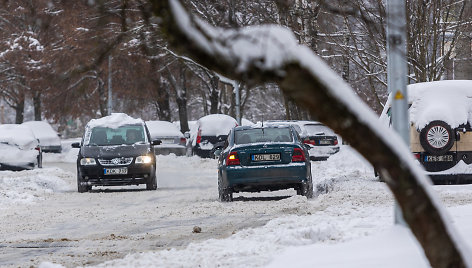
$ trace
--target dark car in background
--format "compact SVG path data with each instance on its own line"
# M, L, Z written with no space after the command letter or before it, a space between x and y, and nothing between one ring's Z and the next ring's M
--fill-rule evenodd
M87 192L94 186L136 185L141 184L146 184L146 190L157 190L156 167L156 160L153 146L160 144L160 140L151 140L150 134L144 122L140 119L135 119L124 114L116 113L109 116L98 119L92 120L88 123L83 137L81 143L73 143L71 147L80 148L77 161L77 183L79 192Z
M213 153L215 144L226 140L229 132L233 127L237 126L237 121L230 116L222 114L211 114L213 115L208 115L201 118L197 121L196 126L190 133L190 137L187 143L187 149L188 155L195 155L199 156L203 158L210 158L214 157Z
M225 202L233 200L233 193L242 192L249 192L272 191L292 188L296 190L298 194L311 198L313 194L313 187L310 162L308 158L308 152L306 147L302 142L294 128L288 125L268 125L264 126L243 126L232 129L222 150L215 153L219 154L218 165L218 183L219 199Z
M13 124L4 124L0 126L0 170L8 170L17 171L31 169L37 167L42 168L42 152L38 141L29 128L23 125Z
M314 161L319 160L326 160L332 155L339 152L340 148L338 142L338 138L336 134L329 128L323 124L317 121L291 120L271 120L265 124L288 124L293 126L298 133L303 142L308 145L309 149L309 158Z

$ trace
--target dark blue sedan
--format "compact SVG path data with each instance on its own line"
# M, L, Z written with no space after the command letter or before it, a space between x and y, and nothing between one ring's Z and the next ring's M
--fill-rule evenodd
M292 188L296 190L298 194L311 198L313 194L313 188L310 163L307 149L292 126L284 125L272 125L268 126L246 126L236 127L231 130L219 156L218 167L218 188L220 201L228 202L232 200L233 192L249 192L272 191Z

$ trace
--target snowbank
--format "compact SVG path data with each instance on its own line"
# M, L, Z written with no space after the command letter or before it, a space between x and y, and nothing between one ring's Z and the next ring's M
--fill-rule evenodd
M75 187L67 180L74 175L57 168L44 168L42 169L38 169L18 172L4 171L0 172L0 211L3 207L18 203L33 203L37 200L43 198L43 196L57 192L66 192L75 190Z

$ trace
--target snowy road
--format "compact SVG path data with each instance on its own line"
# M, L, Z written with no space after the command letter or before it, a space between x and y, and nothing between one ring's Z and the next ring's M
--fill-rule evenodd
M354 152L346 147L326 162L313 162L312 167L317 197L311 200L296 195L293 190L256 194L247 194L236 198L234 203L221 203L217 201L216 161L191 157L159 156L158 161L158 177L159 183L157 191L145 191L144 186L134 187L115 187L95 189L89 193L77 194L76 187L74 157L47 155L44 169L20 172L0 172L0 267L29 267L51 262L68 267L96 265L105 266L138 267L263 267L287 248L310 244L330 245L361 238L392 228L393 199L385 184L373 179L373 170ZM472 186L435 186L447 207L472 204ZM201 226L201 233L193 233L194 226Z
M226 237L241 229L263 225L269 220L282 215L302 215L313 212L318 208L307 204L301 207L298 201L282 199L284 197L294 195L296 191L284 191L266 194L261 199L254 195L247 195L238 202L227 204L217 202L216 171L216 161L197 158L175 157L170 156L158 158L158 167L159 189L155 191L144 191L144 186L101 188L90 193L80 194L76 192L75 163L45 162L43 170L19 172L21 173L5 172L0 176L27 180L17 182L16 198L4 198L3 203L11 202L1 208L0 251L0 266L6 265L28 267L47 260L69 266L95 264L108 260L122 257L130 253L185 246L191 242L214 238ZM193 226L201 227L202 233L193 233ZM35 186L29 191L23 192L24 188L31 187L32 182Z

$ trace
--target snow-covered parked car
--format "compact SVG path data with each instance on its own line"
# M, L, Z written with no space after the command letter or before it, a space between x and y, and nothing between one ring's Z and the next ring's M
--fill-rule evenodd
M408 85L407 90L409 104L410 126L410 148L417 160L421 163L432 180L435 184L450 183L472 183L472 81L466 80L446 80L444 81L427 82ZM391 109L392 95L390 95L380 118L384 122L391 125Z
M179 129L176 125L170 122L166 121L146 121L146 124L149 130L152 140L161 140L162 144L154 146L155 152L157 154L161 154L166 155L172 153L178 156L186 155L186 139Z
M86 126L84 135L81 142L72 144L72 148L80 148L77 160L77 183L79 192L87 192L94 186L135 185L146 184L146 190L153 190L157 189L156 171L156 159L153 145L160 145L160 140L152 140L148 130L143 120L134 118L122 113L113 113L112 115L97 119L92 119Z
M187 143L187 152L191 154L206 158L215 157L211 154L214 150L214 145L220 142L225 141L229 133L232 128L238 125L236 120L232 117L227 115L221 114L213 114L202 117L198 120L195 128L190 133L190 137Z
M323 124L317 121L289 120L272 120L267 122L267 124L288 124L293 126L298 133L304 144L306 144L309 148L309 156L310 160L325 160L335 153L339 152L340 147L339 147L337 135L329 128Z
M32 169L36 167L42 167L42 153L38 141L31 131L27 126L14 124L4 124L0 126L0 170L15 170L15 171L28 169Z
M61 144L61 140L58 134L51 126L48 122L44 121L29 121L24 123L21 125L25 125L30 128L36 138L39 140L39 144L43 152L61 153L62 149Z

